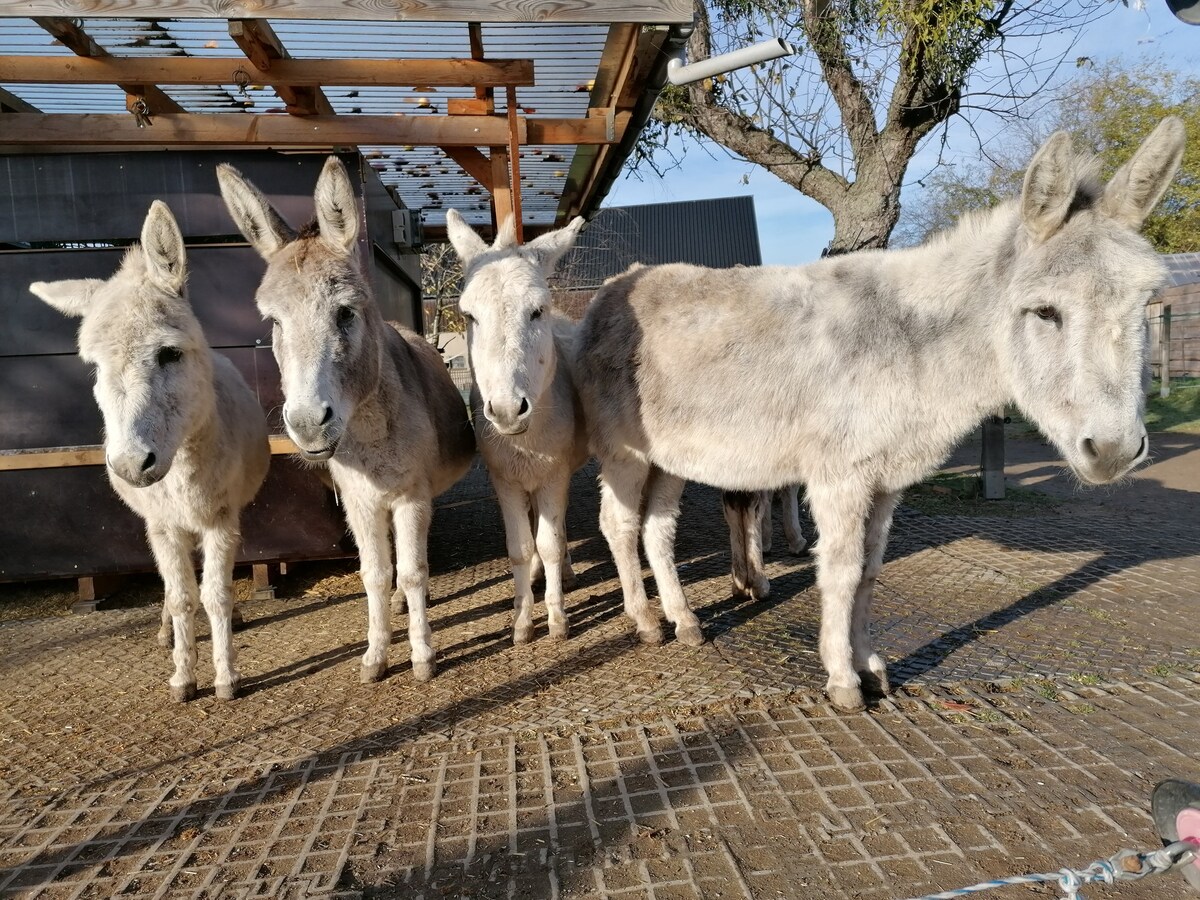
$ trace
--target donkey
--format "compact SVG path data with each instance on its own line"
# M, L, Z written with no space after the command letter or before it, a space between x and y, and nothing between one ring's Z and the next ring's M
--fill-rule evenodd
M528 643L532 636L532 565L540 558L545 574L545 602L551 639L566 639L568 624L563 604L564 571L571 571L564 528L571 475L589 459L587 433L572 373L575 324L551 310L548 280L558 260L571 248L585 220L579 216L566 227L541 236L526 245L517 247L512 218L506 221L491 249L454 209L447 214L448 236L463 265L464 281L459 307L467 322L469 358L474 380L470 402L480 451L492 479L502 511L515 588L514 644Z
M735 596L763 599L770 595L770 583L764 571L763 554L772 550L773 522L771 514L773 494L780 499L784 533L790 552L802 556L807 546L799 520L798 497L798 486L792 485L777 491L722 491L723 513L730 530L731 546L731 570L732 592Z
M385 677L392 630L389 603L393 571L397 588L391 604L397 610L406 602L414 679L427 682L436 671L426 608L428 588L427 546L433 499L463 476L473 460L475 444L466 407L436 351L419 334L384 321L361 271L357 245L361 217L347 171L337 157L327 159L315 188L316 220L295 234L262 194L233 167L221 164L217 171L222 194L237 227L268 264L255 301L273 327L273 351L279 365L285 399L283 417L286 429L305 460L326 462L360 553L360 568L368 603L368 643L359 674L364 684ZM389 520L395 536L396 562L394 568L389 543Z
M1185 145L1182 122L1168 117L1105 187L1095 179L1095 163L1077 159L1067 133L1055 133L1032 158L1019 199L975 215L917 249L860 252L792 268L711 270L687 265L642 268L605 285L587 309L579 335L577 374L592 442L601 465L601 526L618 566L627 611L645 642L662 641L658 619L648 607L636 546L640 529L665 611L680 642L694 647L704 641L697 618L687 605L674 565L674 535L681 489L685 478L732 490L772 489L803 482L820 537L816 551L822 606L820 648L831 703L845 711L863 707L863 691L887 692L886 662L871 649L868 612L899 492L929 474L984 416L1012 401L1050 438L1085 484L1117 481L1148 456L1141 383L1146 344L1142 307L1164 278L1164 265L1137 231L1175 175Z
M231 362L209 348L187 298L185 246L178 225L164 202L154 201L144 222L140 242L129 250L116 274L107 280L85 279L31 283L30 291L64 314L83 318L78 337L81 358L95 367L94 393L104 417L106 470L117 495L146 522L147 537L165 588L164 615L173 627L175 671L169 682L172 699L183 702L195 697L197 656L194 620L198 598L211 621L215 696L226 701L235 697L240 681L231 634L233 622L232 571L240 539L238 518L263 483L270 461L266 419L256 397ZM203 555L202 579L198 587L192 557L198 541ZM169 645L171 634L160 632L160 644Z

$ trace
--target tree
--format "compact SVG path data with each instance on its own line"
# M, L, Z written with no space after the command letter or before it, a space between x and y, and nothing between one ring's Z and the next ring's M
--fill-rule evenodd
M696 25L688 44L689 59L702 59L778 34L798 48L799 55L663 92L638 155L652 164L677 131L708 137L738 157L760 165L827 208L835 219L831 253L885 245L900 213L900 192L907 167L922 140L956 114L987 112L1010 117L1021 116L1023 103L1044 88L1066 54L1043 49L1041 39L1058 32L1075 33L1081 25L1111 8L1109 0L713 0L712 8L695 0Z
M995 151L989 163L941 169L928 178L918 202L909 204L897 237L904 243L917 243L933 233L952 225L965 210L994 205L1019 193L1024 168L1035 149L1055 130L1064 129L1072 134L1079 148L1098 155L1101 177L1107 180L1132 154L1154 127L1167 115L1181 116L1191 138L1186 147L1180 172L1142 231L1161 252L1200 252L1200 142L1194 138L1200 133L1200 77L1179 75L1150 58L1133 61L1114 60L1097 66L1081 59L1082 72L1054 94L1053 101L1025 127L1009 133L1007 142Z
M457 307L462 285L462 269L461 262L449 243L427 244L421 251L421 268L424 299L434 301L434 311L428 322L426 336L436 343L439 335L446 331L460 333L465 330L465 323Z

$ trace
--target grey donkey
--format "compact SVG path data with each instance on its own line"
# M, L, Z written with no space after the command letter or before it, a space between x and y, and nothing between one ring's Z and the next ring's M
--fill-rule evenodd
M491 476L501 508L515 587L514 644L524 644L532 638L533 572L539 558L545 574L545 599L550 637L561 640L569 634L562 587L571 570L564 529L571 475L588 459L588 437L572 373L575 324L553 311L547 281L559 259L570 249L585 220L577 218L566 227L541 236L523 246L517 246L512 219L507 220L490 248L453 209L447 215L448 236L463 264L464 280L460 309L466 320L470 362L474 379L471 403L480 452Z
M173 634L175 672L169 681L171 696L179 702L195 697L197 656L194 620L198 599L210 618L216 697L232 700L240 684L231 634L233 622L232 570L240 538L240 512L255 496L267 473L270 457L265 416L254 394L231 363L209 348L187 298L185 247L177 224L166 204L155 200L144 223L140 243L128 251L117 273L107 280L85 279L32 283L29 290L59 311L82 319L78 338L81 358L96 368L95 395L104 418L106 471L118 496L145 521L147 536L165 589L164 620L159 642L169 646ZM203 555L202 579L198 586L191 556L198 543Z
M1012 401L1051 439L1083 483L1102 484L1118 480L1148 456L1141 377L1146 351L1144 303L1164 281L1164 265L1138 230L1175 175L1186 140L1181 121L1168 117L1105 186L1095 176L1095 162L1078 158L1066 133L1055 133L1032 158L1019 199L974 215L916 249L859 252L802 266L712 270L682 264L634 270L604 286L589 307L580 329L577 374L594 450L601 463L601 526L619 569L627 611L648 643L662 640L658 618L648 606L638 555L638 533L643 539L667 617L684 645L703 642L699 621L687 604L674 564L674 536L680 494L685 478L731 490L765 490L802 482L819 535L816 552L822 607L820 651L832 704L845 711L861 708L867 691L888 691L886 663L870 646L870 605L900 491L927 476L982 418Z
M280 369L285 400L283 415L286 430L306 460L326 462L357 545L368 606L368 647L362 659L361 681L374 682L386 676L392 628L389 601L394 571L396 588L391 604L398 612L406 602L414 678L426 682L436 671L426 607L428 588L427 546L433 498L456 482L469 468L476 448L467 409L436 351L419 334L384 321L361 270L357 246L361 216L347 171L333 156L325 164L314 191L316 218L297 235L282 219L263 195L230 165L217 167L222 195L239 230L268 264L256 297L258 308L273 325L273 350ZM391 555L389 527L395 534L395 566Z

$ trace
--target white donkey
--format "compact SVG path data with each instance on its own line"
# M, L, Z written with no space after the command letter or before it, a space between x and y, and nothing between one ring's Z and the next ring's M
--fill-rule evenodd
M784 534L790 551L795 555L802 555L808 546L799 521L798 486L793 485L777 491L722 491L723 514L730 529L731 547L731 571L732 591L734 595L762 599L770 595L770 583L764 569L763 553L772 551L773 538L772 499L777 496L780 501Z
M553 311L547 281L559 259L570 249L584 223L583 219L517 247L512 218L505 222L491 249L453 209L447 215L448 236L463 264L464 284L459 308L466 319L470 362L474 379L471 403L480 452L491 476L502 511L515 588L514 644L528 643L532 636L532 567L540 557L545 573L545 599L550 637L563 640L569 632L563 602L563 570L571 571L564 528L571 475L588 459L588 437L572 373L575 325Z
M196 696L194 616L199 598L210 620L216 697L233 699L240 681L231 634L233 613L232 572L240 540L239 517L265 479L270 457L265 417L255 395L232 364L209 348L187 298L185 245L168 206L155 200L143 225L140 244L130 248L116 274L107 280L87 279L32 283L29 290L59 311L82 319L79 337L80 357L96 367L95 395L104 418L106 469L119 498L145 520L148 539L165 587L164 611L173 626L175 671L170 680L171 697L180 702ZM198 588L192 558L198 539L203 555L202 579ZM160 633L160 643L170 644L170 633Z
M222 194L239 230L268 264L255 301L273 325L273 349L282 377L285 428L305 459L327 463L360 553L361 572L368 603L368 648L361 661L361 681L374 682L386 676L391 629L389 601L394 570L397 610L406 599L414 678L425 682L434 676L435 662L426 610L428 587L427 545L433 498L456 482L469 468L476 448L466 408L436 351L419 334L384 321L361 270L357 247L360 215L347 171L337 157L328 158L315 189L316 220L296 235L254 186L228 164L217 167ZM389 544L389 522L395 534L396 561L394 569Z
M619 568L627 611L645 641L661 641L658 618L648 607L636 546L641 530L666 615L682 644L704 641L674 569L673 544L680 492L685 478L732 490L763 490L803 482L819 534L816 556L823 607L820 646L830 700L844 711L862 707L864 688L887 691L886 662L871 649L868 610L899 492L929 474L985 415L1014 401L1056 445L1082 481L1095 484L1117 481L1147 456L1141 383L1146 344L1143 305L1163 280L1165 267L1137 231L1179 168L1185 137L1179 119L1165 120L1105 187L1095 180L1093 164L1077 159L1066 133L1054 134L1030 162L1020 199L979 214L917 249L861 252L794 268L710 270L682 264L640 269L606 285L592 302L580 327L577 374L593 445L602 467L601 525Z

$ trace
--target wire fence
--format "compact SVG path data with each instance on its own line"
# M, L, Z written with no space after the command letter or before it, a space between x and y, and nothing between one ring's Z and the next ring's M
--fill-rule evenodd
M1169 378L1200 376L1200 310L1187 310L1173 311L1171 305L1153 304L1147 307L1146 319L1148 330L1151 369L1153 377L1160 380L1163 375L1163 365L1165 360Z

